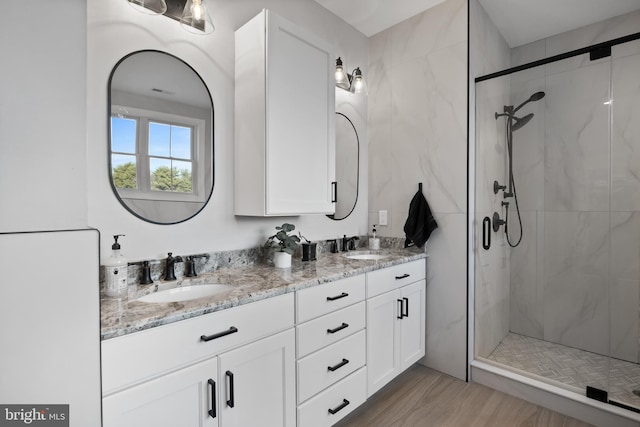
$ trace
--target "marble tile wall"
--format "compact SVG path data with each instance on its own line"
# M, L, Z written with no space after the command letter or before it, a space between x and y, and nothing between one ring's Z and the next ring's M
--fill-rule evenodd
M418 189L418 183L423 182L423 190L439 226L428 241L427 316L427 355L422 363L459 378L466 378L466 282L467 114L467 2L463 0L448 0L369 39L369 225L378 224L378 210L388 210L388 225L377 228L381 236L405 237L403 229L411 199Z
M510 49L477 0L470 4L471 23L470 30L470 67L471 91L472 119L469 129L474 129L469 138L470 151L473 155L470 172L475 190L475 200L473 216L474 242L472 250L475 276L474 301L474 348L472 353L476 356L487 357L506 335L509 331L509 304L510 298L509 275L510 267L509 248L502 232L492 233L491 249L485 251L482 247L482 221L485 216L491 217L495 211L500 212L502 197L493 193L493 183L495 179L504 184L507 180L506 147L504 143L505 121L495 119L494 112L501 112L509 100L510 76L473 84L474 78L483 75L509 67Z
M638 362L640 286L640 41L614 47L611 57L592 61L585 55L514 74L511 78L511 104L518 104L539 89L546 92L545 98L522 109L521 114L535 113L532 121L514 134L514 169L525 233L522 244L511 251L511 269L510 328L515 332L603 354ZM640 26L640 12L635 12L513 49L511 56L512 66L635 32Z

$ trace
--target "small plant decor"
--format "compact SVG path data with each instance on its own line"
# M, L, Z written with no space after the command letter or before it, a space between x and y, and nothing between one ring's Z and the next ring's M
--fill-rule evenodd
M277 233L268 238L264 246L273 252L285 252L292 256L295 251L300 240L298 236L287 234L295 230L295 226L286 222L282 226L276 226Z

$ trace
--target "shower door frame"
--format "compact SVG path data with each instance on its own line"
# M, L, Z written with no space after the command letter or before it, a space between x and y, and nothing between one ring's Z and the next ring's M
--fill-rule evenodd
M485 81L559 61L588 53L592 60L610 56L612 47L618 45L640 39L640 31L629 35L545 58L478 77L473 80L474 86L474 104L470 106L469 115L473 114L474 119L473 138L474 144L471 148L471 128L468 129L469 140L468 149L468 165L469 177L468 188L473 191L468 191L468 229L470 233L467 240L469 258L468 267L468 290L469 294L468 309L468 357L467 378L471 379L472 366L475 359L475 322L476 312L475 308L476 282L476 254L473 249L477 246L478 251L482 250L481 245L476 243L480 225L476 226L476 166L476 138L475 134L477 126L475 118L476 103L475 90L476 84ZM608 401L602 409L611 410L607 407L617 406L640 414L640 409ZM534 380L542 390L547 388L542 381ZM611 412L618 412L614 408Z

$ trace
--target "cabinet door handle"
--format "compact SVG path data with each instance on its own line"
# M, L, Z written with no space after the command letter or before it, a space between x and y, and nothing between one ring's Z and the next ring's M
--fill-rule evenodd
M228 407L233 408L234 406L234 374L230 371L226 371L226 376L228 380L228 384L227 395L228 396L227 405Z
M400 276L395 276L396 281L397 280L400 280L405 278L410 277L410 274L404 274Z
M349 296L349 294L344 292L343 291L340 295L331 297L326 297L327 301L332 301L336 300Z
M403 297L404 305L405 308L406 306L406 311L402 313L403 317L409 317L409 301L407 297Z
M398 304L399 302L399 307L398 312L397 319L403 319L403 300L401 299L397 299Z
M328 369L329 371L333 372L349 363L349 360L343 358L341 362L336 365L332 366L329 366Z
M228 330L220 332L210 335L201 335L200 340L204 342L205 342L219 338L238 332L238 331L237 327L231 326Z
M332 198L331 202L333 203L337 202L337 182L335 181L331 183L332 187Z
M342 323L341 325L333 329L327 329L327 333L332 334L333 334L348 327L349 325L346 323Z
M209 378L208 382L211 392L211 408L208 412L209 414L212 418L216 418L217 414L216 413L216 385L214 380Z
M333 409L328 409L328 412L331 414L335 414L351 403L346 399L343 399L343 403L342 403L337 407Z

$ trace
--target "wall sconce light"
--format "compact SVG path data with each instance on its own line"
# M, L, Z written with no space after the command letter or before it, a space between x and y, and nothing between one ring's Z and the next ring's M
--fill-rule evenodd
M129 5L136 10L143 13L153 15L159 15L164 14L167 10L167 5L165 0L128 0Z
M336 61L336 70L335 75L336 87L337 87L355 94L362 94L367 95L367 86L362 76L362 73L359 67L355 68L351 74L345 72L342 60L339 56Z
M204 0L126 0L130 5L137 10L148 14L163 15L180 22L182 28L194 34L202 35L212 33L215 29L206 5Z

